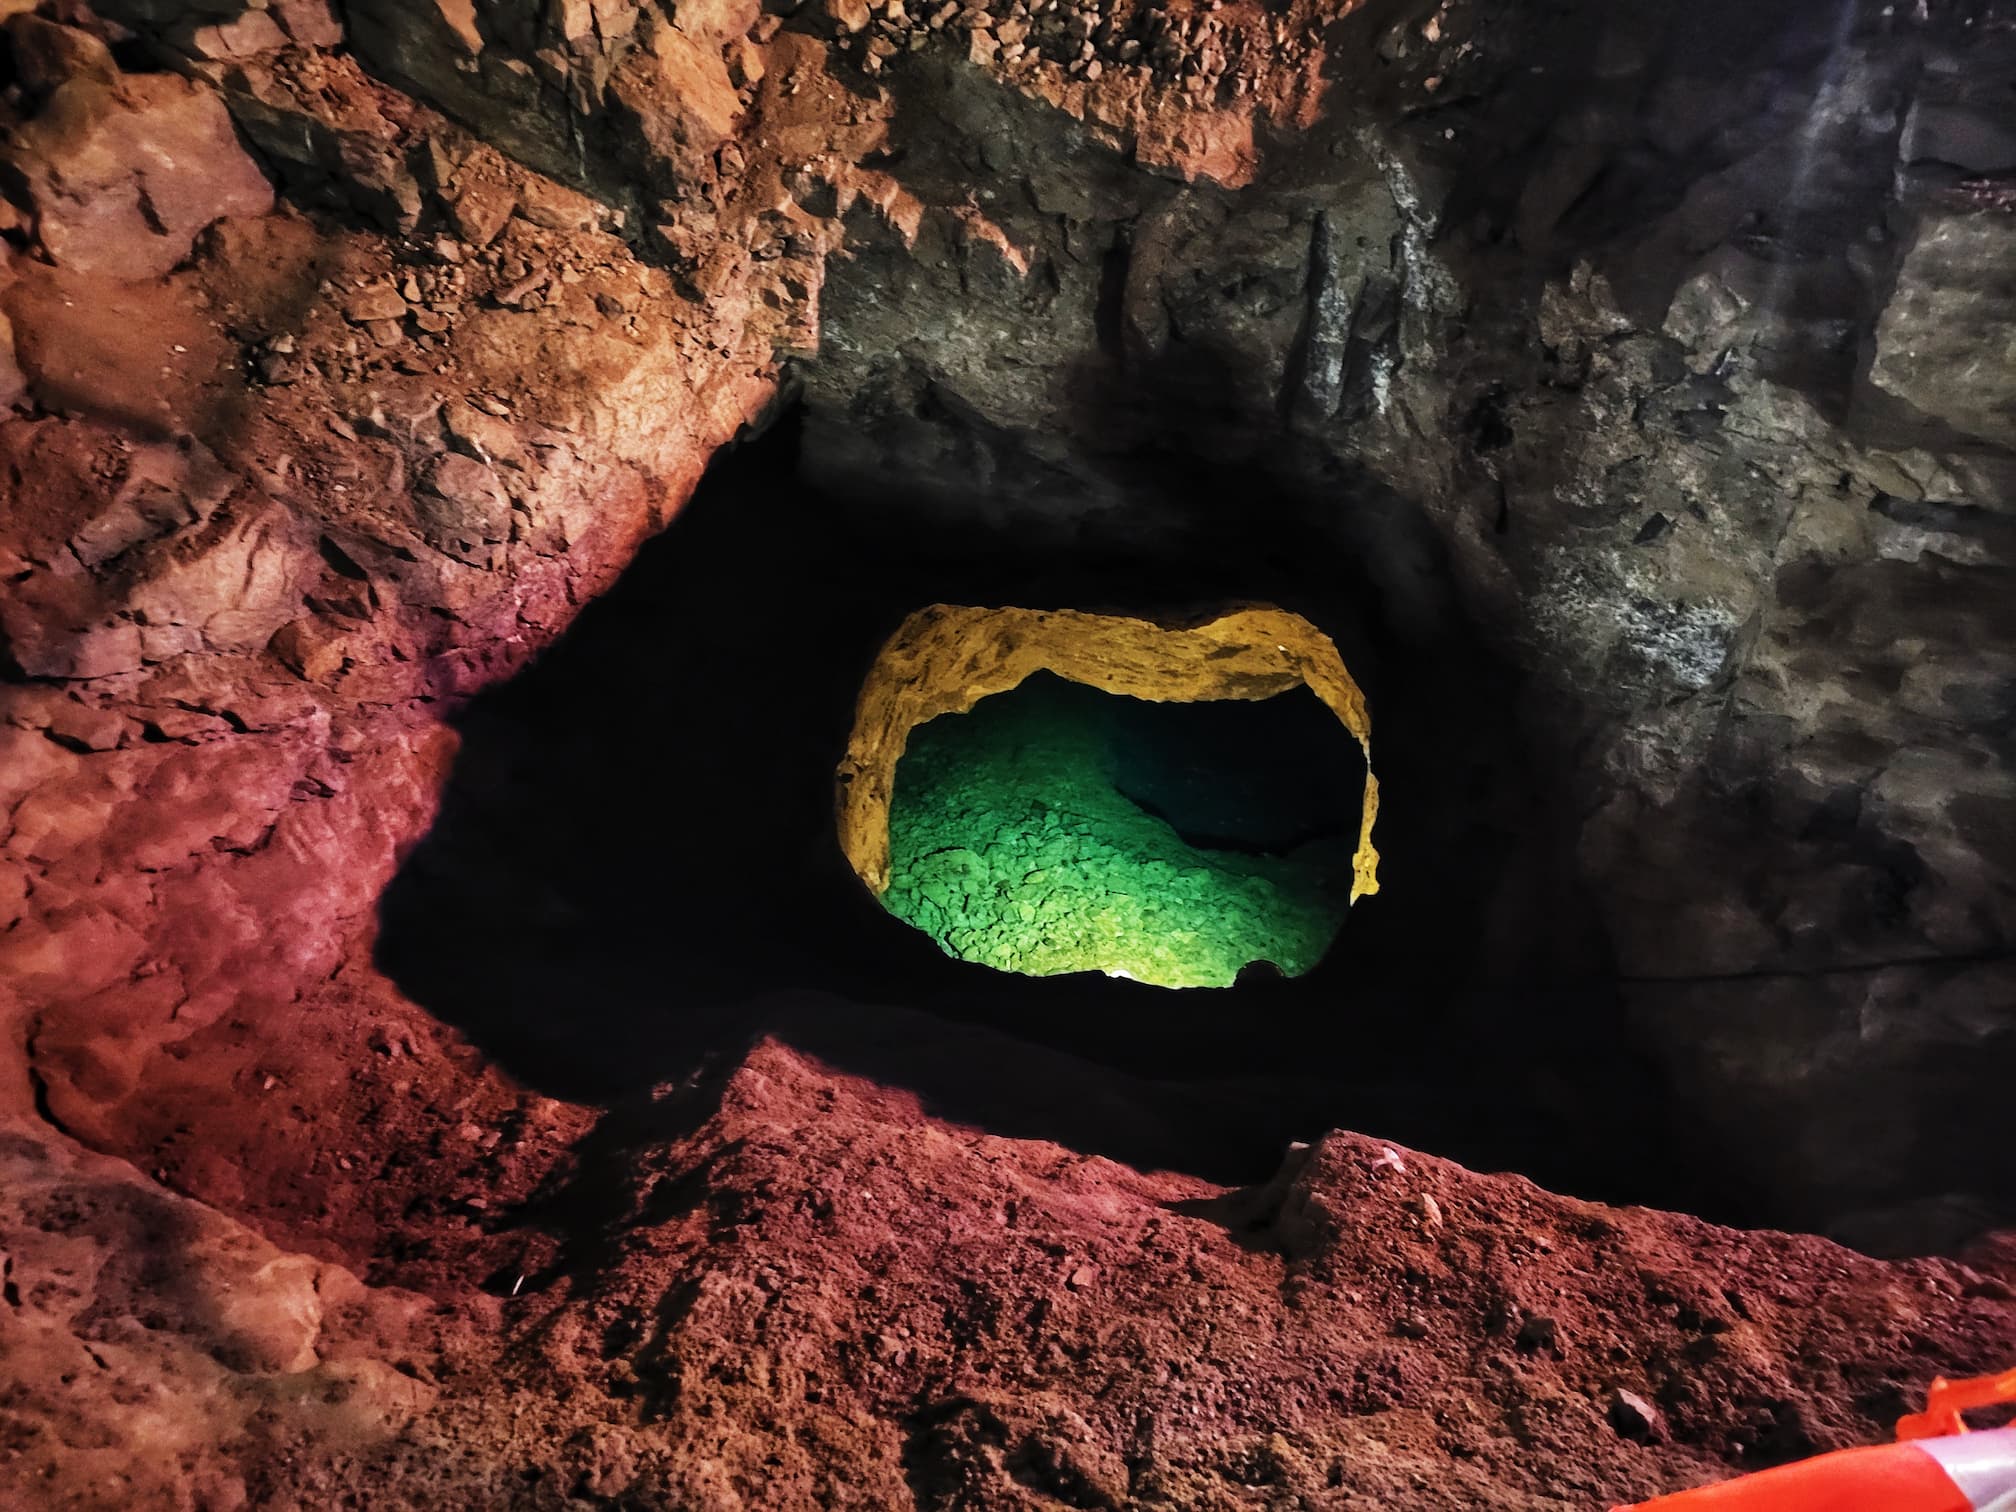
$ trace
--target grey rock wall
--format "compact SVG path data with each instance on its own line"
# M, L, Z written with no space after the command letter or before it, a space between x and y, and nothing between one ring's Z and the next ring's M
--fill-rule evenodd
M897 174L926 200L978 193L1033 269L1020 276L987 245L905 245L866 229L825 289L823 348L804 368L810 472L853 487L914 531L1159 548L1285 493L1329 532L1338 567L1376 585L1386 629L1404 645L1454 613L1510 665L1524 748L1607 938L1626 1022L1669 1077L1705 1153L1808 1221L1846 1220L1872 1241L1928 1218L1923 1203L1892 1224L1885 1206L1933 1189L2009 1190L2016 1166L1982 1145L1980 1088L2016 1072L2016 1001L2006 957L2016 925L2016 527L2016 209L2000 146L2016 24L1996 12L1799 9L1776 17L1559 16L1456 5L1354 18L1323 122L1274 148L1245 187L1176 182L1009 98L931 75ZM1484 972L1509 980L1526 969L1546 904L1524 896ZM1200 500L1142 459L1230 469L1235 482ZM1984 1209L1963 1192L1940 1209L1954 1225Z

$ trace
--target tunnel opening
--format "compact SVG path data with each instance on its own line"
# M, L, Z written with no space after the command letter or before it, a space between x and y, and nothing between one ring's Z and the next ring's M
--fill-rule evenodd
M1262 700L1153 701L1109 693L1039 671L1011 690L982 700L967 713L942 715L913 731L898 767L889 818L891 869L883 905L958 958L1034 977L1090 970L1166 988L1231 987L1246 970L1299 978L1319 964L1350 906L1366 761L1354 738L1306 686Z
M1141 507L1200 521L1192 534L1026 546L955 513L897 535L878 525L873 501L825 491L798 469L796 421L791 415L723 455L680 514L532 665L458 714L459 747L435 823L381 896L377 960L405 991L528 1084L560 1097L608 1103L690 1076L766 1035L920 1095L934 1112L997 1132L1235 1183L1265 1177L1286 1145L1332 1127L1356 1128L1584 1195L1729 1212L1733 1187L1714 1177L1703 1191L1667 1135L1660 1084L1630 1040L1598 953L1575 944L1582 902L1557 874L1550 815L1516 749L1508 679L1460 620L1426 618L1316 546L1335 518L1334 500L1265 495L1243 472L1240 518L1207 508L1232 482L1196 468L1189 488L1156 467ZM1177 991L1092 970L1035 978L956 958L886 908L836 841L834 777L876 656L919 604L1021 604L1046 615L1105 610L1183 624L1203 605L1278 605L1331 639L1379 717L1379 893L1359 898L1334 947L1297 976L1252 966L1215 991ZM1165 721L1228 721L1195 740L1287 746L1265 723L1306 717L1307 703L1258 701L1236 708L1149 706L1115 738L1136 756L1123 802L1158 809L1187 842L1280 843L1197 806L1185 783ZM1326 787L1324 824L1364 796L1348 774ZM1397 536L1404 506L1370 495L1360 517ZM1631 1141L1589 1139L1589 1127L1630 1124Z

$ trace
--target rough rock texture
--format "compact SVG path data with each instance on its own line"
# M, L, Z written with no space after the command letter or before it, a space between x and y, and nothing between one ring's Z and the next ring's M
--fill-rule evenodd
M501 1222L517 1253L479 1306L463 1301L397 1333L393 1296L303 1291L309 1261L271 1261L242 1300L184 1345L185 1312L83 1324L69 1269L49 1274L51 1239L18 1251L7 1331L76 1354L81 1390L14 1394L5 1485L60 1490L46 1505L440 1505L720 1507L1592 1507L1879 1435L1936 1369L1987 1369L2016 1325L2009 1256L1882 1265L1816 1239L1747 1235L1645 1210L1600 1209L1355 1135L1331 1134L1292 1155L1273 1183L1239 1193L938 1122L905 1097L764 1044L721 1086L677 1092L621 1113L622 1142L601 1147L554 1196ZM175 1467L121 1449L144 1422L111 1381L138 1382L181 1438ZM232 1406L199 1422L157 1404L196 1390ZM247 1404L264 1407L250 1443L232 1428ZM107 1227L93 1218L63 1241L74 1252ZM278 1357L308 1337L323 1361ZM145 1501L172 1478L187 1499ZM235 1271L205 1268L204 1287L227 1286ZM128 1293L99 1274L115 1310ZM48 1179L16 1199L35 1210Z
M912 728L932 718L969 710L982 698L1016 687L1034 672L1045 671L1114 694L1163 701L1264 698L1304 685L1338 715L1370 761L1371 720L1361 691L1330 640L1300 616L1279 609L1249 608L1210 616L1193 625L1164 625L1138 618L1000 607L933 605L917 610L886 644L864 680L847 754L837 773L840 845L861 878L878 894L888 886L889 810L897 766ZM1371 841L1378 810L1378 784L1368 765L1352 898L1377 891L1377 853Z
M2012 974L2011 557L2006 296L2016 251L2011 183L1994 147L2016 35L1999 7L1554 12L1464 3L1365 9L1328 34L1338 76L1322 119L1229 184L1176 184L1012 96L945 88L946 114L903 138L906 179L924 199L954 197L980 171L1007 181L987 207L1032 272L885 242L838 266L823 294L825 346L806 368L808 471L855 485L909 528L1099 544L1223 541L1258 508L1327 534L1334 570L1354 572L1384 644L1352 666L1382 712L1427 678L1456 681L1482 653L1503 659L1524 746L1548 777L1550 820L1611 954L1633 1030L1700 1118L1693 1134L1747 1184L1878 1241L1886 1215L1949 1185L1951 1221L1964 1228L2013 1174L1997 1154L1973 1177L1948 1177L1981 1076L2012 1069ZM1496 882L1502 945L1484 971L1519 981L1559 915L1560 890L1511 868ZM1478 626L1474 648L1443 649L1452 616Z
M2016 1158L1995 1119L2016 1052L2010 401L2003 273L2016 257L2005 84L2016 37L2004 7L1421 3L814 5L233 0L0 5L0 973L0 1500L27 1506L453 1505L880 1506L1590 1505L1878 1434L1929 1376L2007 1365L2012 1327L2006 1241L1957 1261L1874 1262L1828 1244L1593 1208L1338 1134L1244 1197L945 1124L886 1087L828 1076L781 1047L650 1107L584 1108L520 1087L373 969L374 910L456 761L455 708L547 645L685 499L713 451L790 392L803 400L806 466L891 534L1123 551L1295 522L1366 605L1384 752L1444 747L1385 718L1427 669L1469 695L1494 685L1552 796L1512 829L1479 971L1599 970L1710 1186L1873 1247L1934 1246L2007 1216ZM969 1058L1105 1108L1121 1082L980 1038Z
M41 97L32 116L16 135L17 160L37 239L55 265L83 274L142 280L166 273L187 256L197 232L227 215L258 216L273 207L272 187L235 138L228 111L214 93L169 75L123 76L102 42L28 15L13 17L8 26L24 89Z
M2007 227L1978 215L1935 211L1920 218L1897 272L1897 287L1878 324L1868 382L1877 390L1966 436L2008 447L2016 444L2016 351L2009 338L2016 302L2006 276L2010 259Z
M623 1211L660 1220L623 1241L590 1313L619 1340L646 1324L667 1268L684 1269L705 1225L721 1225L679 1308L631 1345L642 1399L662 1418L674 1474L783 1505L1047 1506L1484 1505L1601 1505L1739 1464L1856 1440L1898 1387L1896 1348L1990 1359L2016 1320L2005 1283L1938 1261L1883 1268L1819 1240L1744 1236L1665 1214L1598 1209L1353 1135L1333 1134L1296 1153L1268 1186L1240 1193L935 1124L900 1097L829 1075L774 1047L761 1047L724 1090L720 1112L691 1139L635 1166ZM1667 1419L1659 1444L1623 1443L1603 1417L1616 1389L1649 1395ZM921 1207L934 1221L906 1232L884 1216ZM789 1447L760 1426L789 1419L806 1427Z
M1288 977L1301 976L1322 961L1350 907L1357 823L1303 843L1244 843L1236 835L1193 837L1130 790L1120 722L1139 704L1048 678L909 731L888 816L889 880L881 904L959 958L1035 977L1089 971L1169 987L1230 987L1255 962ZM1351 786L1363 761L1338 725L1328 771L1313 762L1270 774L1279 786ZM1209 763L1210 792L1222 791L1225 771L1253 763L1251 746L1241 746L1242 765ZM1330 711L1310 700L1311 717L1329 721ZM1161 749L1178 737L1165 725Z
M0 1483L16 1506L247 1506L246 1470L303 1436L325 1453L396 1437L434 1406L436 1389L412 1361L414 1352L438 1349L424 1298L366 1286L339 1267L285 1252L201 1204L167 1191L123 1163L52 1143L43 1128L11 1119L0 1140L4 1170L4 1308L0 1308Z

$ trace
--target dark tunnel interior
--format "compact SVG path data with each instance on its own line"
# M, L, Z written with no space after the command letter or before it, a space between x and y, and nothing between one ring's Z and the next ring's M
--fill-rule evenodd
M1114 784L1133 804L1165 820L1187 842L1200 848L1263 854L1288 854L1318 842L1357 838L1365 764L1362 754L1336 717L1304 688L1266 700L1159 703L1135 699L1105 699Z
M1738 1193L1696 1191L1662 1132L1661 1088L1627 1039L1572 887L1535 888L1549 851L1547 807L1514 744L1511 682L1476 638L1443 622L1425 638L1372 580L1305 582L1314 509L1288 494L1266 501L1269 529L1247 518L1136 554L1108 541L1026 556L947 527L899 538L857 526L857 503L809 489L796 469L796 422L791 415L722 456L682 514L553 648L458 717L461 746L438 819L382 897L378 961L405 991L530 1085L558 1096L612 1102L697 1073L764 1034L919 1093L933 1112L999 1132L1231 1182L1264 1179L1289 1143L1347 1126L1586 1195L1729 1214ZM1175 992L1091 971L1035 979L958 960L879 906L835 844L832 783L863 675L903 616L931 601L1066 607L1169 616L1248 601L1300 612L1334 639L1372 705L1382 890L1353 907L1329 953L1302 977L1254 969L1223 991ZM1197 766L1259 736L1293 769L1334 757L1290 702L1272 710L1144 709L1116 730L1133 798L1201 838L1264 847L1353 824L1358 792L1345 782L1332 812L1282 813L1232 782L1200 796ZM1641 1132L1629 1141L1589 1139L1585 1130L1614 1120ZM1190 721L1196 740L1179 760L1169 734Z

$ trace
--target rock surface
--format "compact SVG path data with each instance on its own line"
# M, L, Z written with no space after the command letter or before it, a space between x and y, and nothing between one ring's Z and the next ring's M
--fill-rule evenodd
M906 179L925 200L957 197L980 163L1021 186L987 204L1035 276L1020 276L977 247L929 255L885 241L836 269L822 295L827 344L806 368L808 473L845 482L912 533L1124 549L1186 541L1217 551L1255 511L1316 535L1380 624L1391 677L1353 655L1375 707L1389 711L1431 677L1461 688L1481 657L1501 658L1522 748L1541 769L1528 854L1567 845L1641 1042L1670 1072L1734 1179L1882 1228L1881 1168L1984 1193L2013 1179L2000 1156L1966 1179L1946 1175L1963 1136L1943 1111L1976 1101L1965 1067L2011 1069L2008 958L2012 925L2006 618L2012 579L2004 298L2016 253L2008 178L1949 163L1960 128L1905 132L1914 99L1992 134L1993 92L2016 44L2001 8L1822 18L1818 6L1776 15L1529 17L1494 34L1482 6L1348 16L1327 35L1340 80L1323 116L1227 193L1180 188L1010 97L959 91L935 128L907 137ZM1561 927L1560 892L1511 868L1496 885L1502 940L1545 941ZM1479 969L1517 982L1547 953L1511 944ZM1726 79L1730 49L1781 60L1738 83ZM1463 652L1445 650L1452 620L1475 628Z
M1886 1266L1816 1239L1747 1235L1647 1211L1602 1209L1351 1134L1331 1134L1290 1156L1274 1182L1239 1193L939 1122L906 1098L768 1043L719 1084L628 1108L539 1204L493 1211L472 1194L417 1226L462 1264L498 1263L485 1298L453 1285L430 1306L270 1251L218 1217L117 1167L22 1142L8 1219L10 1360L72 1375L72 1390L14 1392L0 1483L55 1506L168 1505L173 1493L269 1505L363 1497L379 1504L562 1505L569 1496L655 1506L1266 1506L1283 1498L1436 1507L1601 1505L1876 1436L1934 1372L1988 1369L2016 1319L2008 1254ZM492 1195L550 1162L533 1120L495 1149ZM201 1279L195 1291L118 1272L137 1253ZM407 1111L356 1142L383 1150L420 1126ZM33 1227L54 1203L69 1215L60 1240Z
M1033 977L1089 972L1167 987L1231 988L1249 966L1297 978L1322 961L1349 909L1357 823L1301 845L1240 844L1237 836L1190 838L1160 809L1142 803L1123 783L1130 771L1119 724L1138 702L1043 678L980 702L966 715L941 717L909 732L887 821L889 880L882 906L932 937L950 956ZM1335 723L1331 763L1275 772L1276 782L1350 785L1358 753ZM1181 737L1163 727L1157 755ZM1313 718L1334 721L1334 715L1310 698Z
M54 264L80 273L122 279L152 279L185 259L198 232L227 215L262 215L273 203L272 187L235 138L229 113L215 93L167 75L123 76L103 44L83 33L21 13L8 20L7 30L25 88L42 96L34 114L16 135L15 152L38 241Z

